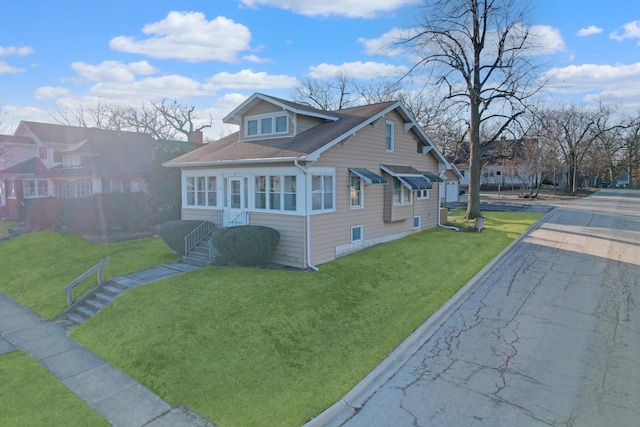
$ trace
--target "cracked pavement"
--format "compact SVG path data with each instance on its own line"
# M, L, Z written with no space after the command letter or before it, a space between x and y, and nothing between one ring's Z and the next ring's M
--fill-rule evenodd
M637 306L640 302L640 191L603 190L587 198L559 204L543 224L524 239L470 290L461 303L418 349L343 425L350 426L627 426L640 424L640 314Z

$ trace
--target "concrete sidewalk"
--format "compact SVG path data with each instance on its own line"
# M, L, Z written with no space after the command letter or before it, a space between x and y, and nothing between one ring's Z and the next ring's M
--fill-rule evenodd
M0 292L0 354L18 349L26 352L58 379L68 388L114 426L136 427L140 426L161 427L213 426L212 423L193 412L179 407L174 407L111 365L81 346L68 336L63 326L53 321L45 320L4 294ZM135 286L184 272L182 268L170 268L159 266L137 274L123 276L122 280L132 280L131 285Z

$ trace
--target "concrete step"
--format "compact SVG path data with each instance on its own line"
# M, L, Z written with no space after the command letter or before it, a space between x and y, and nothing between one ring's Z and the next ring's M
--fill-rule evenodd
M85 305L81 305L77 307L76 306L76 311L83 315L84 315L88 318L92 317L93 316L97 313L97 310Z
M107 304L112 301L115 297L114 295L113 295L98 291L94 296L98 299L105 302Z
M106 306L106 302L102 300L92 298L85 301L86 305L95 309L98 311L105 307Z
M116 296L123 292L126 288L125 288L120 285L114 284L111 282L110 284L102 285L99 289L105 293L110 294L114 296Z
M67 317L74 322L79 324L85 322L88 318L81 314L81 313L75 311L67 314Z

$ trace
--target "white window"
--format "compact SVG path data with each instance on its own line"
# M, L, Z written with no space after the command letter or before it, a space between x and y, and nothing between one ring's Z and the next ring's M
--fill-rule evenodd
M201 176L199 177L186 177L186 185L185 189L186 201L186 206L206 206L213 207L217 206L217 196L216 177L210 177Z
M277 113L272 113L256 116L251 116L245 119L245 136L263 136L277 134L286 134L289 130L289 122L287 114Z
M419 216L417 216L413 218L413 229L417 229L420 228L421 222L421 217Z
M393 177L393 199L394 205L408 205L412 204L412 195L411 189L401 182L397 177Z
M352 209L363 208L364 204L363 196L364 198L363 190L362 179L358 176L352 173L350 175L350 205Z
M56 189L58 197L67 199L72 198L87 197L92 195L92 182L89 180L85 180L83 181L60 181L56 182Z
M265 175L255 177L254 186L254 205L255 209L295 211L297 204L296 175Z
M423 190L418 190L416 191L416 195L417 199L428 199L429 197L429 189L421 189Z
M23 194L24 198L30 198L47 197L49 196L48 185L48 180L23 180Z
M131 190L130 180L116 179L102 179L102 193L119 193L132 191Z
M385 147L387 152L394 152L394 122L392 121L386 121L385 132Z
M79 167L81 164L81 160L80 155L64 155L63 158L63 167Z
M48 156L47 148L46 146L43 146L39 147L39 158L42 160L46 160Z
M352 243L357 242L359 242L363 240L363 227L364 226L360 225L359 226L355 226L351 227L351 241Z
M329 210L334 210L334 204L335 184L333 175L312 175L312 210L316 211Z

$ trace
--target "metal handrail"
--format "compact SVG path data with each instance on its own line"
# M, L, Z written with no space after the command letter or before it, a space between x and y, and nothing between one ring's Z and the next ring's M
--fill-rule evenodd
M184 248L185 246L184 257L188 256L188 253L210 234L213 230L215 228L216 222L221 223L220 219L222 212L217 210L211 217L204 221L197 227L191 232L185 236L184 241Z
M71 282L62 289L63 292L67 292L68 296L68 306L71 306L73 303L73 289L79 284L87 278L97 271L98 275L98 286L102 284L103 280L103 268L106 263L110 261L110 256L104 259L97 264L92 267L80 276Z
M231 227L243 225L248 225L249 223L249 212L247 211L243 211L231 220L229 222L226 226Z

